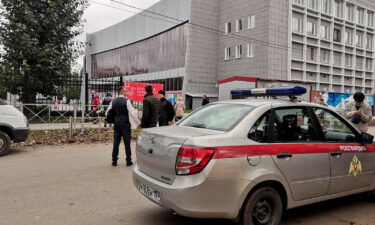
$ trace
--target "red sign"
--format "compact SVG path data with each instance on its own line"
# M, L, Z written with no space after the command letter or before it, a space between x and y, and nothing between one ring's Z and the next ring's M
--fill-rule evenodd
M153 91L154 95L157 96L159 90L163 90L164 89L163 84L155 84L145 83L129 82L125 82L124 85L125 90L127 91L127 95L126 97L134 102L141 102L144 100L144 96L146 95L145 87L148 85L149 85L153 86L154 90Z

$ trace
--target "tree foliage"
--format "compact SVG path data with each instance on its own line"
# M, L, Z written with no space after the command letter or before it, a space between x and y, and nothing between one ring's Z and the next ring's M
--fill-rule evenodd
M2 4L0 23L0 43L3 47L3 51L0 52L0 85L13 94L19 94L23 102L31 103L35 101L35 97L37 93L48 96L52 96L58 94L59 88L63 83L66 76L71 76L72 66L74 62L81 53L83 43L77 42L75 38L82 32L82 16L87 0L0 0Z

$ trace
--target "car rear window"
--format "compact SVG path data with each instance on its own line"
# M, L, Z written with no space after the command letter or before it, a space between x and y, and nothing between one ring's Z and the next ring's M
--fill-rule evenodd
M235 126L247 115L256 107L250 105L232 104L212 104L201 108L191 114L183 120L177 125L182 126L201 128L213 130L224 131L229 131Z

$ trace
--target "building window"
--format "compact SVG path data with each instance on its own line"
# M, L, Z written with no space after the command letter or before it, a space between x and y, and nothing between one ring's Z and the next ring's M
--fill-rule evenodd
M315 61L316 59L316 48L314 47L310 47L310 49L308 50L310 50L309 54L308 58L309 57L308 59L311 61Z
M236 60L237 59L241 58L242 54L242 45L239 45L235 47L236 52L235 55Z
M248 29L252 29L255 28L255 15L252 15L248 17Z
M293 3L300 4L301 4L301 0L293 0Z
M346 30L345 33L345 44L352 45L353 41L353 32L349 30Z
M230 23L226 23L225 26L225 34L231 34L231 23L229 22Z
M254 57L254 44L253 43L249 43L247 46L247 56L248 58L253 57Z
M359 47L363 47L363 35L361 33L357 33L356 36L356 46Z
M312 35L314 35L315 37L316 33L316 24L314 22L308 21L307 24L307 34Z
M225 57L224 58L225 60L229 60L231 56L231 49L232 48L228 47L226 48L225 49Z
M367 36L366 41L366 49L371 50L372 50L372 46L373 36Z
M297 17L293 17L292 20L292 30L295 32L300 32L301 34L302 30L302 23L301 18Z
M368 71L372 71L372 67L373 63L372 64L372 59L366 59L366 70Z
M347 20L353 22L354 22L354 6L350 4L347 4L346 8Z
M315 9L316 5L316 4L315 0L307 0L307 6L312 9Z
M346 56L345 54L345 63L346 67L351 68L352 64L352 56L347 54Z
M242 31L242 19L240 19L236 21L236 32Z
M330 14L330 0L322 0L321 2L322 12L328 14Z
M365 24L364 23L364 10L361 8L357 8L357 23L361 25Z
M329 51L327 50L322 50L322 54L321 52L322 57L322 61L324 64L328 64L329 62Z
M320 37L324 39L327 39L328 41L329 37L329 27L325 25L321 25L320 33Z
M340 0L335 0L335 16L337 17L341 17L342 15L342 1Z
M373 12L368 11L367 17L368 15L368 21L367 26L372 28L374 24L374 16Z
M341 30L340 29L336 29L335 27L333 34L333 41L337 42L341 42Z

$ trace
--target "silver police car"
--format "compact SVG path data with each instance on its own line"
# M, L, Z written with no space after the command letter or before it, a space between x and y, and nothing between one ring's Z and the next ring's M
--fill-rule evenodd
M372 135L365 133L361 133L345 119L327 107L298 100L294 97L290 99L270 99L236 100L217 102L198 109L174 126L155 128L143 130L137 141L137 162L133 171L133 181L138 190L154 203L170 209L183 216L198 218L223 218L237 220L246 225L255 224L273 225L280 223L283 212L287 209L358 193L365 192L375 195L375 148ZM282 95L284 90L270 90L271 95ZM298 93L299 88L291 88L289 91ZM254 96L263 90L252 90ZM286 90L285 95L293 95Z

